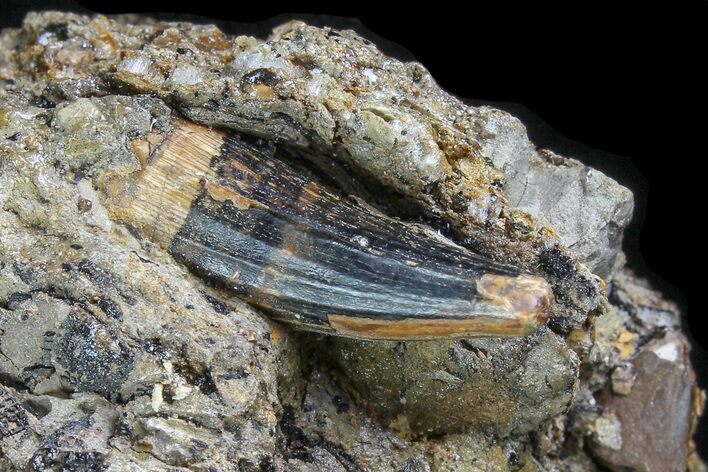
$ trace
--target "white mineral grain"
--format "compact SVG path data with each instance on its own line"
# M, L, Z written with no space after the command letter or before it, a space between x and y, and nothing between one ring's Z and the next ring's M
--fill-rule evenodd
M170 81L176 84L187 85L194 85L204 80L204 73L201 69L191 66L179 66L174 69L170 77Z
M124 59L117 67L117 70L140 76L148 75L152 67L152 62L150 58L139 55L138 55Z

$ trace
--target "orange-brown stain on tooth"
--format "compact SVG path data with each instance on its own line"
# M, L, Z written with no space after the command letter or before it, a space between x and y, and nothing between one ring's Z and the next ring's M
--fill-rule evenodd
M302 188L303 192L301 199L306 202L311 202L309 201L317 200L320 196L322 192L322 188L318 185L314 183L310 182Z
M218 202L223 202L230 201L234 206L240 210L246 210L254 206L260 205L257 202L244 196L233 190L215 183L213 182L207 182L205 185L205 189L208 195L214 200Z
M328 318L330 326L339 334L346 336L373 339L398 340L421 340L441 338L484 336L515 336L531 334L536 327L531 327L522 319L508 319L501 321L495 318L486 316L475 316L465 319L411 319L393 320L377 319L331 314Z

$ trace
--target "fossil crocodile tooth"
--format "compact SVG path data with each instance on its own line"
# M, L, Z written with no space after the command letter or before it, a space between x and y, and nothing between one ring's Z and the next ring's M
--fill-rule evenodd
M109 186L107 203L114 217L132 226L137 232L157 242L198 275L225 288L278 319L305 329L358 338L399 340L478 336L513 336L530 334L546 321L553 292L545 280L483 258L420 227L389 218L363 204L342 197L278 159L254 141L184 121L176 121L174 130L151 155L144 169L125 181Z

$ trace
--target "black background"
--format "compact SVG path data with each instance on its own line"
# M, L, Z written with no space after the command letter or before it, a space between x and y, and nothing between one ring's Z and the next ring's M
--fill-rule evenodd
M423 63L444 89L474 104L489 102L516 115L526 124L533 142L598 168L634 191L636 202L635 217L624 238L629 265L650 278L653 284L684 308L694 344L692 358L703 388L708 387L708 335L702 327L703 308L701 296L708 295L708 268L704 259L708 246L705 235L708 176L705 170L707 130L708 1L631 3L567 2L572 5L525 5L506 2L413 2L387 7L384 2L354 2L317 7L300 3L279 7L271 3L221 2L203 0L178 6L176 2L77 2L59 1L3 2L2 26L18 25L27 10L52 8L104 13L165 12L198 15L239 23L219 24L226 32L265 36L272 26L291 18L301 18L312 24L355 29L379 45L387 54ZM696 440L706 452L708 428L704 418Z

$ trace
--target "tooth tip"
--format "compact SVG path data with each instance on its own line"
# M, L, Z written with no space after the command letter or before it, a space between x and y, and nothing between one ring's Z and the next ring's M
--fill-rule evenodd
M484 296L497 302L506 305L514 318L521 321L526 330L532 332L548 320L554 298L551 286L542 278L535 276L524 274L516 276L506 276L487 274L480 279L477 290Z

